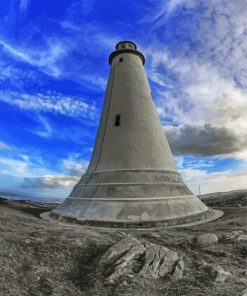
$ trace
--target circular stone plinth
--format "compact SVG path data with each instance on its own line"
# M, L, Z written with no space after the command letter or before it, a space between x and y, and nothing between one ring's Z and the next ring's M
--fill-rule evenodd
M55 214L51 212L44 212L40 214L41 218L47 221L59 224L66 226L71 226L78 227L82 226L97 227L111 228L120 229L141 229L164 228L180 227L182 228L186 227L190 227L201 224L207 223L218 219L224 215L224 212L219 210L213 210L209 209L206 213L201 213L197 215L194 215L190 217L183 217L175 219L171 219L163 221L128 221L124 222L106 221L98 221L80 220L76 218L70 217L60 216Z

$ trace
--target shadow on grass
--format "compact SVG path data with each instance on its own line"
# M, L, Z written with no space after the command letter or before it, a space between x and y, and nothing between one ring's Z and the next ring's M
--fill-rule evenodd
M67 275L68 280L72 281L74 285L78 286L81 291L89 290L94 287L97 282L103 285L103 279L97 269L98 265L98 262L100 258L109 246L101 245L96 244L98 243L93 243L86 249L82 250L77 248L73 253L71 260L73 266Z

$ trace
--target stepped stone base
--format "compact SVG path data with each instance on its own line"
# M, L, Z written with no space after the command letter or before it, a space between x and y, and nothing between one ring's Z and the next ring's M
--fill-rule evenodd
M223 215L215 214L215 211L208 209L205 205L201 203L199 199L194 196L185 196L182 198L174 198L159 200L148 200L142 201L138 200L124 201L100 200L67 199L65 204L63 203L62 208L57 208L50 213L50 217L57 219L61 222L67 222L82 225L87 225L103 227L118 228L142 228L167 227L176 226L191 223L202 223L213 220ZM202 205L198 209L198 203Z
M214 216L214 212L210 210L200 199L193 194L183 182L181 177L176 171L138 170L120 170L114 171L95 172L91 174L86 173L76 185L68 198L54 210L51 212L51 217L62 221L75 223L83 225L89 225L106 227L127 228L142 228L166 226L173 226L190 223L194 223L201 220L210 219Z
M52 212L44 212L40 215L42 219L51 222L58 223L64 225L78 226L101 227L121 229L149 229L156 228L185 227L189 227L210 222L220 218L225 214L219 210L209 210L208 212L194 216L170 220L156 221L129 222L121 222L105 221L83 220L71 217L60 216Z

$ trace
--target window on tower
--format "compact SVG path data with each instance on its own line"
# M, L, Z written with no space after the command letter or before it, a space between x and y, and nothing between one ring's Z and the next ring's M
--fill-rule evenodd
M119 61L120 63L123 62L123 58L120 58Z
M123 45L120 47L124 49L125 47L125 45Z
M121 120L121 115L120 114L116 114L115 117L115 121L114 126L120 126Z

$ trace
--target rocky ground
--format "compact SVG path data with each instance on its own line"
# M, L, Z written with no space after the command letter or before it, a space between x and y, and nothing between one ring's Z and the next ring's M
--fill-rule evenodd
M247 273L246 259L247 253L246 215L247 210L243 207L234 207L223 208L225 215L217 221L188 228L180 229L126 230L110 230L102 228L63 226L47 222L39 218L40 212L46 211L50 204L45 206L25 203L11 202L2 200L0 204L0 296L20 296L24 295L33 296L78 296L82 295L137 296L207 296L246 296L247 292L245 284Z

